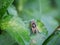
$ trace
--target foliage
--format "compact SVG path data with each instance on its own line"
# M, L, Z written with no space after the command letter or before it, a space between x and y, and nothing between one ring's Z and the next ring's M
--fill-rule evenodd
M2 33L0 35L0 45L59 45L60 43L59 44L60 38L59 39L60 36L60 29L59 32L57 27L60 25L60 5L59 0L0 0L0 30ZM36 35L32 34L31 34L30 30L31 30L29 26L30 22L33 18L36 22L37 28L39 32L40 33L34 34Z

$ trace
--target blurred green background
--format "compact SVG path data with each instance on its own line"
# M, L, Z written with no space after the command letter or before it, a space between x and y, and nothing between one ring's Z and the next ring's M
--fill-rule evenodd
M60 45L60 42L59 44L60 40L60 0L0 0L0 45ZM31 30L29 26L30 22L33 18L36 22L37 26L37 27L39 31L39 33L35 34L36 35L31 34L30 30ZM32 40L35 40L33 43Z

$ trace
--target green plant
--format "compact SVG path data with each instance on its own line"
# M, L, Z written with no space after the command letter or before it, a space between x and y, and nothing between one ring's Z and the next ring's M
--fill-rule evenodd
M60 35L60 30L56 29L60 24L60 16L59 18L60 14L59 12L60 10L60 5L59 0L55 1L57 0L0 0L0 33L1 31L0 36L0 45L59 45L60 43L59 44L60 37L59 39ZM34 35L33 33L32 35L30 31L31 30L29 26L30 22L33 18L35 20L37 25L37 28L39 31L40 32ZM55 4L55 5L52 3L53 1ZM52 6L53 5L55 6Z

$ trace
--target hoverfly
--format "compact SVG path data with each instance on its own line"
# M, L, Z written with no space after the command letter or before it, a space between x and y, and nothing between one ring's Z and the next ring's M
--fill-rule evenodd
M37 33L38 29L37 28L36 22L33 20L31 20L30 23L30 27L33 34Z

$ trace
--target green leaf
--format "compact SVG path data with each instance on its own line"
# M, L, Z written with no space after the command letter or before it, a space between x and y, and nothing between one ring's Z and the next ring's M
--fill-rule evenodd
M8 13L11 15L17 16L18 14L16 9L14 5L12 5L8 7Z
M19 44L24 45L29 44L30 37L29 34L28 29L26 29L25 25L22 20L18 17L8 18L7 16L6 18L2 20L2 26L1 26L3 30L5 30L16 40ZM8 21L8 19L9 19L9 20ZM27 43L26 44L26 42L27 42Z
M48 35L48 31L44 24L43 25L43 21L42 23L39 19L37 22L37 27L40 33L41 33L47 36Z
M27 22L30 21L30 20L35 19L36 20L38 19L38 20L41 20L45 27L47 28L47 30L44 29L41 26L41 24L39 22L37 22L39 29L41 28L42 29L42 32L44 32L47 33L48 32L48 36L47 35L44 35L42 34L44 36L42 36L39 34L39 36L34 36L34 37L39 37L39 38L35 38L35 39L40 39L39 42L41 42L41 43L39 43L37 42L38 44L42 44L46 38L48 38L54 31L56 28L59 25L56 19L56 21L54 17L56 17L58 15L58 11L55 8L53 9L50 4L51 3L50 0L29 0L28 2L26 2L26 5L23 5L24 6L22 12L18 12L19 13L19 15L22 18L23 21L27 21ZM43 38L40 38L39 36L43 37ZM52 24L54 24L52 25ZM49 30L47 31L47 30ZM19 6L20 6L20 5ZM19 7L18 7L19 8ZM46 36L46 37L45 37ZM34 38L33 39L34 39Z
M12 45L17 42L5 31L1 31L3 32L0 34L0 45Z
M30 41L32 42L31 40L35 40L36 41L36 45L42 45L44 41L55 31L56 27L59 25L57 21L55 18L57 17L58 18L59 17L59 14L57 8L54 8L54 9L51 7L51 4L50 5L51 1L50 0L16 0L14 1L14 6L11 6L8 8L8 12L10 15L13 15L13 16L9 16L9 15L6 16L2 19L2 23L1 23L2 25L1 26L3 30L6 30L20 45L29 45ZM39 28L39 31L41 31L42 33L38 33L36 35L32 35L32 36L29 35L30 33L29 31L30 29L28 28L30 26L28 25L30 20L35 19L37 21L36 23L37 23L37 27ZM58 7L59 7L59 0L57 4L58 4ZM17 15L18 13L19 17L16 16L14 15ZM4 10L0 9L5 12L5 7ZM16 6L16 9L15 8L14 6ZM44 34L47 34L47 35L44 35ZM30 40L30 37L31 37L31 40ZM37 20L39 20L38 22ZM42 21L40 22L40 20ZM60 20L60 17L59 20ZM16 10L17 9L17 11ZM21 20L21 19L23 19ZM22 21L22 20L24 20ZM5 6L5 5L4 5ZM58 9L59 9L59 8ZM3 14L3 13L2 13ZM27 23L27 24L26 24ZM55 42L54 42L55 43ZM33 45L33 44L32 45ZM34 45L35 45L35 44Z
M24 6L28 0L14 0L14 4L16 7L18 11L22 12L24 7Z
M1 18L3 14L4 15L7 9L12 3L14 0L0 0L0 16Z
M42 44L45 45L56 45L60 44L59 42L60 40L60 31L55 31L52 35L47 38L47 40L44 40L46 41Z

